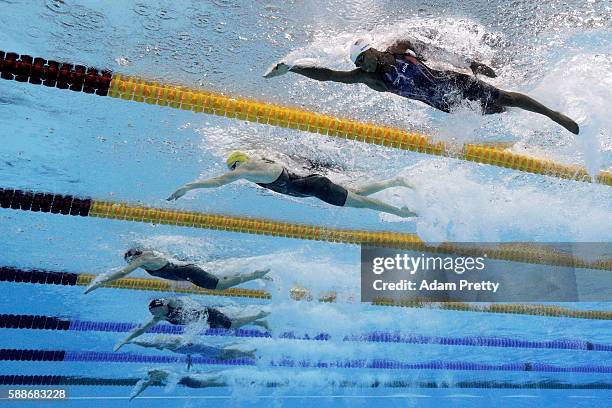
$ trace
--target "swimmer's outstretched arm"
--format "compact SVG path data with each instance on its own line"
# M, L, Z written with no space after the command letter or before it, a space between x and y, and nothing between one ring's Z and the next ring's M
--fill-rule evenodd
M290 71L318 81L329 81L352 84L353 83L360 83L364 81L362 69L357 69L350 71L338 71L326 68L318 67L304 67L296 65L290 68Z
M130 399L130 401L137 397L139 395L147 388L152 384L156 382L156 381L150 378L145 378L147 379L142 379L137 382L134 387L130 395L129 401Z
M209 188L214 188L222 186L238 180L244 177L244 172L240 171L240 168L238 168L232 172L228 172L220 176L204 180L196 180L182 186L173 193L166 199L169 201L175 200L185 195L189 191L194 189Z
M172 337L166 336L167 341L163 338L157 337L152 340L138 340L132 341L132 343L142 347L151 348L155 348L159 350L166 350L164 349L174 350L178 348L183 344L183 340L179 337Z
M163 345L154 341L146 340L134 340L136 341L132 341L132 344L147 348L155 348L159 350L164 350L164 349Z
M290 71L318 81L331 81L343 83L362 83L367 81L364 71L357 69L350 71L338 71L326 68L311 66L288 65L288 63L280 62L269 69L264 75L265 78L271 78L285 74Z
M486 65L436 46L424 42L413 38L407 38L398 40L386 50L393 53L402 53L408 50L413 51L418 58L423 60L432 59L442 60L451 64L458 68L471 69L474 74L482 74L492 78L497 76L493 69Z
M143 325L140 326L135 329L122 341L115 346L113 350L117 351L124 345L129 343L133 339L143 334L150 328L156 325L161 319L157 317L153 317L152 319Z
M153 384L164 384L169 376L170 372L163 370L151 370L147 375L147 377L142 379L137 382L132 391L130 395L130 401L139 395L149 386Z
M120 270L112 273L100 275L95 278L87 287L84 293L85 294L89 293L101 286L105 283L111 282L117 280L126 276L133 271L141 266L143 261L142 259L136 259L136 260Z

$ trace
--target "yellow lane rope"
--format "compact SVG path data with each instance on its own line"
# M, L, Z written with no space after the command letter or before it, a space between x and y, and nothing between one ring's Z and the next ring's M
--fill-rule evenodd
M485 304L455 302L435 303L412 301L399 301L381 299L372 303L381 306L390 306L416 308L428 308L459 311L512 314L575 318L605 320L612 320L612 311L592 310L584 310L570 309L553 305L499 303Z
M131 206L125 203L104 202L93 200L88 216L95 217L160 224L164 224L263 235L340 243L359 244L397 248L420 248L423 243L416 235L403 233L340 229L302 224L295 224L263 219L212 214L155 208Z
M580 310L564 308L559 306L551 306L532 304L509 304L503 303L485 304L454 302L436 302L406 301L400 302L392 300L378 299L371 304L378 306L391 306L411 308L418 308L448 310L468 312L495 313L559 317L605 320L612 320L612 311L592 310ZM139 278L124 278L104 285L105 287L132 290L155 291L214 296L250 298L271 299L271 294L264 290L232 288L222 291L202 289L192 284L186 285L180 285L175 283L157 279ZM290 290L290 297L297 301L305 300L312 301L311 290L301 287L295 287ZM90 274L79 274L76 285L87 286L97 276ZM319 297L317 301L329 303L337 302L337 295L331 291Z
M465 245L446 243L436 246L427 245L415 234L392 232L341 229L321 226L288 223L271 220L156 208L133 206L126 203L105 202L93 200L88 216L103 218L200 228L262 235L371 246L449 254L459 254L465 256L486 256L490 259L591 269L612 270L612 259L608 258L591 261L584 260L573 255L559 253L543 245L521 243L517 244L499 244L495 246L477 247L473 245Z
M537 174L586 182L594 182L584 167L556 163L550 160L536 158L500 150L493 146L470 144L465 145L461 151L455 154L443 141L434 142L427 136L395 128L365 123L282 106L240 98L234 98L215 93L148 81L140 78L114 74L112 78L108 95L112 97L210 114L309 132L422 153L460 159ZM612 186L612 172L602 171L595 177L595 182Z

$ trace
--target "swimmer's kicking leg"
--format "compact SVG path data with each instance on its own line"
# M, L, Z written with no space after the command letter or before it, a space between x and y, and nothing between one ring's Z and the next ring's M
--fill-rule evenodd
M506 107L516 107L536 113L546 116L571 132L575 134L579 134L579 127L577 123L568 117L559 112L552 110L530 97L521 93L499 90L499 97L495 102L499 105Z
M243 314L236 316L231 316L231 329L236 329L248 325L255 325L269 329L267 322L263 319L271 313L261 310L254 314Z
M216 287L216 290L224 290L248 281L264 278L264 276L270 271L269 267L268 269L259 270L249 273L236 273L230 274L223 276L218 276L219 280Z
M251 323L252 324L263 328L267 331L271 331L271 329L267 321L262 319L263 320L257 320Z
M388 213L404 218L413 217L418 215L407 207L403 207L399 208L368 196L377 192L393 187L397 187L401 186L413 189L415 187L409 183L402 177L395 178L366 184L357 188L347 189L348 193L344 207L365 208Z
M358 195L367 196L389 188L396 187L406 187L414 190L414 186L408 182L402 177L396 177L396 178L365 184L357 188L352 188L351 191Z
M368 208L377 211L389 213L404 218L414 217L418 215L405 206L400 208L387 204L379 200L365 196L359 195L349 191L344 205L345 207L362 208Z

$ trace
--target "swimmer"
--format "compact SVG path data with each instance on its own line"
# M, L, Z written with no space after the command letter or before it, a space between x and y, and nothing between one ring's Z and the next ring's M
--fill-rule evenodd
M219 347L210 345L204 342L185 341L181 336L156 336L150 340L134 340L132 344L148 348L154 348L160 350L169 350L176 353L189 355L193 355L220 360L224 360L244 358L256 359L256 349L239 343L232 343Z
M399 40L382 52L374 48L371 39L361 38L352 43L350 49L350 59L358 68L351 71L338 71L314 66L300 65L291 65L284 62L277 63L264 74L265 79L285 74L290 71L318 81L331 81L350 84L361 83L379 92L390 92L403 97L420 101L444 112L449 112L463 100L479 101L484 115L505 112L507 107L516 107L546 116L574 134L579 134L579 127L576 122L559 112L552 110L526 95L499 89L472 76L452 71L440 71L431 69L424 64L425 60L440 57L458 68L468 68L475 74L482 74L491 78L496 77L495 71L486 65L454 54L414 39Z
M185 297L176 297L172 298L161 298L152 300L149 305L149 310L152 315L150 320L134 329L126 338L114 347L114 351L118 350L124 345L143 334L158 323L163 320L174 325L188 325L196 323L205 323L211 328L237 329L247 325L256 325L264 328L269 331L270 329L265 319L270 313L260 308L248 307L236 308L203 306Z
M161 278L176 281L188 281L199 287L212 290L224 290L242 283L257 279L262 279L271 269L258 270L248 273L232 273L226 274L209 272L195 264L173 260L156 251L133 248L124 253L124 258L128 265L119 271L97 276L86 289L84 293L86 294L107 283L123 278L138 268L142 268L150 275Z
M333 182L326 177L315 174L304 176L297 175L281 164L265 158L252 158L241 152L234 152L228 158L226 162L229 171L221 176L205 180L196 180L181 187L170 196L168 200L175 200L183 196L189 191L194 189L219 187L241 179L253 182L260 186L278 193L298 197L315 197L331 205L358 208L366 208L387 213L406 218L417 216L406 207L398 208L367 196L388 188L401 186L411 188L415 188L401 177L368 184L358 188L349 190Z
M222 371L211 371L206 373L201 373L179 376L175 378L177 384L192 388L197 388L218 387L227 385L227 379ZM171 373L166 370L151 370L147 373L147 377L138 381L134 387L130 395L130 400L135 398L151 385L165 385L170 381Z

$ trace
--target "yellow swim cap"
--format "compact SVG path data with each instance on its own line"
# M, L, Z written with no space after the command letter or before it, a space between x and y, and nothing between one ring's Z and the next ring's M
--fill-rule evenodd
M227 158L226 163L228 168L232 166L235 162L245 162L249 160L249 156L244 153L239 151L234 151L236 152L231 153L229 157Z

